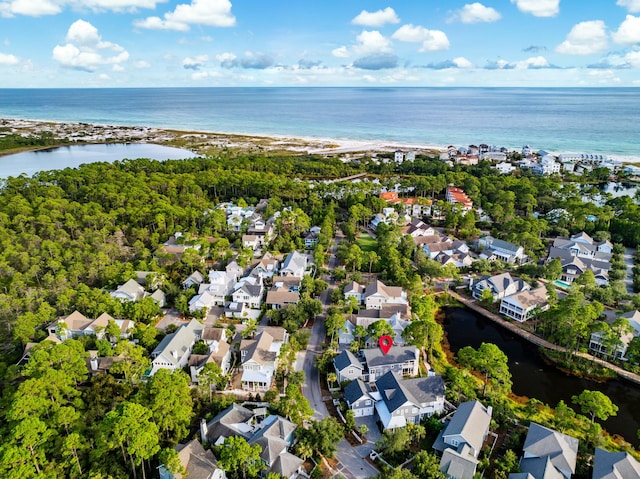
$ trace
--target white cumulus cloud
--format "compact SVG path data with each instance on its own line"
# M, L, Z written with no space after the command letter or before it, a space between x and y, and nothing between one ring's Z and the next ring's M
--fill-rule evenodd
M14 0L10 1L0 2L0 15L7 17L11 17L15 15L21 15L37 17L47 15L55 15L61 12L62 9L58 1L50 0Z
M633 44L640 43L640 17L636 17L628 14L625 19L621 24L616 32L613 32L611 36L616 43L625 44Z
M540 17L551 17L557 15L559 12L559 6L560 0L511 0L511 3L515 4L520 11Z
M341 46L332 50L332 55L338 58L347 58L351 56L350 52L346 46Z
M146 69L151 67L151 65L148 61L144 60L141 60L137 61L133 64L134 68L139 69Z
M0 52L0 65L15 65L19 63L19 59L14 55Z
M537 56L535 57L531 57L523 61L519 61L514 64L515 68L519 69L540 68L546 68L550 66L548 61L545 57L541 56Z
M606 26L602 20L595 20L581 22L575 25L568 34L564 42L557 46L555 51L562 54L579 55L589 55L600 52L606 49L608 44L608 39L606 31Z
M400 21L394 9L390 7L373 12L369 12L363 9L352 21L351 24L373 27L379 27L388 23L395 24L399 23Z
M216 55L216 60L220 62L220 63L227 62L233 62L238 57L234 54L229 52L226 52Z
M626 8L628 11L633 13L640 12L640 0L618 0L616 5Z
M108 64L117 65L128 60L129 56L128 52L121 46L111 42L103 41L96 28L90 23L83 20L77 20L70 27L67 33L65 45L56 45L53 50L53 58L63 66L69 68L92 72L96 70L99 66Z
M230 27L236 25L236 17L231 13L232 3L228 0L192 0L191 4L181 4L177 5L174 11L165 13L163 18L155 16L134 22L134 25L140 28L183 31L188 31L191 25L201 25L217 27Z
M419 51L432 51L447 50L450 45L449 41L445 33L439 30L430 30L424 27L407 24L399 28L392 36L394 39L405 42L423 43Z
M364 30L356 37L357 43L354 47L355 54L366 55L376 53L388 53L392 51L390 40L383 36L379 31L374 30L370 31Z
M475 65L471 62L467 59L463 57L457 57L452 60L453 63L459 68L471 68Z
M452 20L458 20L465 24L469 24L485 22L488 23L497 21L501 18L501 14L496 10L494 8L488 7L478 2L464 5L461 9L454 12Z
M626 54L624 58L629 65L634 68L640 68L640 51L634 51Z

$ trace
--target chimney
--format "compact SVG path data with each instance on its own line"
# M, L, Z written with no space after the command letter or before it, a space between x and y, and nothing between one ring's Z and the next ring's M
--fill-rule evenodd
M203 417L201 420L200 426L201 442L206 445L209 441L208 440L208 428L206 420Z
M91 370L93 371L97 371L98 369L98 358L96 357L92 357L90 358L90 362Z

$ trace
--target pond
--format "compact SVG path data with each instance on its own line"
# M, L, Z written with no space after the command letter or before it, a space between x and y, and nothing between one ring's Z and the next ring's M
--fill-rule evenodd
M18 176L24 173L29 176L38 171L63 169L68 167L74 168L86 163L103 162L112 162L125 159L147 158L162 161L170 159L181 159L197 157L197 155L190 151L178 148L146 143L112 143L108 144L92 144L67 146L24 152L0 157L0 178L5 178L11 176Z
M616 380L600 383L568 375L543 361L538 352L537 347L466 308L448 307L445 311L444 327L451 351L455 353L464 346L480 347L482 342L494 343L509 357L509 368L512 375L513 385L512 389L515 394L537 399L553 407L561 400L577 410L577 405L572 403L571 398L586 389L602 391L619 407L618 414L603 423L603 427L611 434L618 434L637 447L640 443L637 436L637 431L640 427L640 388L626 381Z

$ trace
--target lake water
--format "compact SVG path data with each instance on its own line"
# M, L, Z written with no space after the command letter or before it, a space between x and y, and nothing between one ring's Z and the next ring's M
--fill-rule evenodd
M626 381L616 380L600 383L568 375L543 361L534 345L511 333L479 315L465 308L451 307L445 309L444 327L451 351L455 353L464 346L478 347L484 342L496 344L509 358L509 368L512 375L513 385L512 389L515 394L537 399L554 407L561 399L570 406L577 409L570 398L586 389L603 391L619 408L618 414L603 423L603 427L611 434L618 434L637 447L640 443L636 433L640 426L640 388Z
M0 178L5 178L11 176L18 176L23 173L30 175L38 171L60 169L69 167L73 168L85 163L106 162L111 163L118 160L144 158L160 160L192 158L198 156L192 152L182 149L152 144L126 143L124 144L98 144L65 146L41 150L24 152L0 157Z

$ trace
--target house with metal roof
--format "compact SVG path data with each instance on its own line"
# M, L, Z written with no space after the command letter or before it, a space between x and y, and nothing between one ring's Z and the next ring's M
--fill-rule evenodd
M187 365L194 345L201 336L204 326L193 318L188 324L183 324L173 333L166 336L154 350L151 355L152 359L152 368L148 375L151 376L160 369L168 369L172 371L178 369L182 368Z
M486 407L478 401L469 401L461 404L433 444L433 448L441 454L440 470L446 473L449 477L457 479L473 479L478 462L477 458L488 435L492 412L491 407Z
M355 417L374 416L375 408L375 400L369 387L361 379L357 379L350 382L344 389L344 399L349 409L355 412L354 413Z
M491 276L487 276L478 281L471 283L470 287L473 298L478 299L482 297L483 291L488 290L491 292L494 302L511 295L530 290L531 286L522 279L513 277L510 273L506 272L498 275Z
M363 377L365 367L359 359L349 350L344 350L333 359L333 363L337 376L338 382L348 381L352 381Z
M523 448L523 455L520 462L521 474L509 474L509 479L523 479L528 474L534 479L570 479L571 475L575 473L579 440L533 422L531 422Z
M640 463L632 456L626 452L611 452L600 448L596 448L593 463L593 472L592 479L640 479Z
M384 429L393 429L405 426L410 423L418 424L422 419L444 411L444 382L442 377L433 375L423 378L404 379L397 373L390 371L376 380L375 384L381 399L375 405L377 415Z
M417 347L412 345L398 346L393 345L386 354L378 347L362 350L365 360L367 371L367 378L369 382L373 382L384 375L389 372L395 372L403 376L417 376L419 369L419 352Z
M482 250L479 258L490 260L488 261L499 260L511 264L522 264L527 262L528 258L523 247L506 241L495 238L492 236L486 236L478 240L478 247Z

